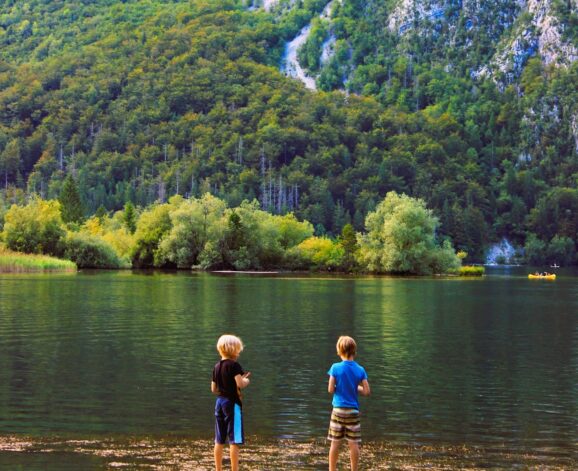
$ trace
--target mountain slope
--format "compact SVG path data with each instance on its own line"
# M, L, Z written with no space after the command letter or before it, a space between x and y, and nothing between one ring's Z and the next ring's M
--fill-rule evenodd
M26 3L6 2L0 6L0 162L3 205L35 192L47 197L57 196L67 173L77 178L83 198L91 213L100 206L118 210L129 200L144 206L174 194L197 195L210 191L233 204L256 197L271 212L293 211L314 223L318 233L336 233L350 220L360 230L365 216L390 189L424 198L441 218L443 235L479 259L486 243L505 236L523 244L530 233L549 245L554 236L576 238L578 198L575 188L578 175L577 63L560 66L529 58L512 84L471 72L491 64L521 18L465 37L458 35L467 24L462 7L457 19L452 19L452 1L438 36L417 34L421 23L403 34L388 28L397 2L345 0L333 10L330 29L336 38L334 55L321 70L320 88L342 87L342 72L353 72L347 85L354 94L311 92L278 70L286 43L325 8L326 0L297 3L281 0L270 12L234 0L53 2L33 0ZM490 24L496 10L479 10L480 22ZM503 0L500 4L518 14L522 6ZM446 39L454 34L459 48ZM571 40L567 27L560 36ZM436 32L435 21L426 30Z

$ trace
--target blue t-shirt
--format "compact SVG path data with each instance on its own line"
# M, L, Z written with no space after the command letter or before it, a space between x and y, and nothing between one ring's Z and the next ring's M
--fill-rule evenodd
M346 360L339 363L333 363L327 374L335 378L336 385L332 403L333 407L348 408L352 408L359 409L358 398L358 393L357 386L367 377L366 370L354 361Z

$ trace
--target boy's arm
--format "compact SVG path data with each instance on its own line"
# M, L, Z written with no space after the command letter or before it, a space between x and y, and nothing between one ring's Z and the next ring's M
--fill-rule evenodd
M361 383L358 386L358 393L364 396L369 396L370 394L370 387L367 379L363 379Z
M335 391L336 382L335 377L330 375L329 377L328 388L328 392L329 394L333 394Z
M250 382L249 377L252 374L249 372L242 374L238 374L235 376L235 380L236 384L239 389L243 389L248 386Z
M219 392L217 385L214 381L211 381L211 392L214 394L218 394Z

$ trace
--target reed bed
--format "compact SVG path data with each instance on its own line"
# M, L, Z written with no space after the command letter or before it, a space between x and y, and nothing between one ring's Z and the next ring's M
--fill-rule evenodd
M73 272L77 269L76 264L68 260L64 260L44 255L27 254L15 252L5 249L0 248L0 273L22 273L45 272Z

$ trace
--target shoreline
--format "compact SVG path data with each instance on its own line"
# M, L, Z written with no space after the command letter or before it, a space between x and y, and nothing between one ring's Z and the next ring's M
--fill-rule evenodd
M34 463L46 470L61 469L64 462L88 469L145 469L213 470L213 442L209 439L202 440L179 437L168 437L164 438L128 436L117 437L113 436L83 438L34 437L14 435L0 435L0 467L15 468ZM362 443L361 470L412 469L444 470L459 469L475 470L490 469L529 469L554 470L577 469L578 459L568 452L545 449L541 450L527 450L511 449L497 445L487 446L437 444L433 445L370 441ZM263 439L254 436L248 438L241 451L241 463L244 470L260 471L265 470L318 470L327 469L328 443L322 439L306 441ZM348 463L347 447L344 443L341 448L340 463ZM223 464L228 465L228 457Z

